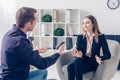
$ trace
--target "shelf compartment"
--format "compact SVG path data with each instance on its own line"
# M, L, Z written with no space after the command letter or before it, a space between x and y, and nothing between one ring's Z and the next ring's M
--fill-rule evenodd
M66 25L67 27L66 31L67 35L68 36L75 36L79 34L80 34L80 29L79 24L68 24Z
M43 48L47 48L52 49L52 44L53 46L52 39L51 37L41 37L40 43L40 47Z
M65 24L53 24L53 36L65 36Z
M63 37L53 37L53 49L57 49L56 48L60 43L64 41L65 43L65 38Z
M69 50L73 48L73 47L76 43L76 38L68 37L66 39L66 50Z
M35 36L39 36L39 24L38 22L32 32L32 35Z
M41 23L40 26L40 36L52 36L52 24L50 23L45 23L47 24Z
M53 9L53 22L63 22L61 23L65 22L65 9Z
M69 23L79 23L80 21L80 13L79 9L67 9L66 12L66 22Z
M42 18L44 17L42 16L49 15L52 17L52 21L49 22L52 22L53 22L53 9L43 9L45 10L40 10L40 22L44 22ZM47 19L49 21L48 18L50 18L51 20L51 18L47 16L46 20Z
M34 49L38 49L40 46L40 42L39 44L40 38L41 37L34 37L34 38L33 42L32 40L33 46Z

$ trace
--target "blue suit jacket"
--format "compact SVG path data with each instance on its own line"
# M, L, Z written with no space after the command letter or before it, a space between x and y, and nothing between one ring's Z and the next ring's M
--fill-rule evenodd
M95 41L95 37L94 36L92 46L91 53L91 57L94 61L95 59L95 55L97 55L103 60L105 60L111 58L111 56L108 46L106 39L104 34L99 34L98 37L98 42ZM86 36L82 35L78 35L77 40L76 47L78 51L81 50L83 54L83 59L86 55L86 53L87 41ZM100 51L101 47L103 51L103 56L100 56Z

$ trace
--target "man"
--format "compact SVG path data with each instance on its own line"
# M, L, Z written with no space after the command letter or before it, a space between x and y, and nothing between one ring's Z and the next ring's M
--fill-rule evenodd
M43 53L47 51L48 50L44 48L40 48L37 50L33 50L33 48L28 39L26 34L28 31L32 31L35 26L35 25L37 21L37 13L36 9L25 7L19 8L16 14L16 24L13 25L13 28L6 33L3 39L1 49L1 65L2 73L0 75L2 78L2 80L46 80L47 75L47 71L45 69L54 64L57 60L62 52L63 52L64 48L64 44L61 46L59 47L58 52L49 57L46 57L44 58L39 55L39 53ZM40 70L35 70L30 72L29 73L30 65L32 65L38 68Z

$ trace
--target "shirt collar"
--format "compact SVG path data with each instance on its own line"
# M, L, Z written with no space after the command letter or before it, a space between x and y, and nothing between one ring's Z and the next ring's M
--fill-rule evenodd
M24 36L27 37L27 36L21 29L16 26L16 24L13 24L13 29L14 29L19 33Z

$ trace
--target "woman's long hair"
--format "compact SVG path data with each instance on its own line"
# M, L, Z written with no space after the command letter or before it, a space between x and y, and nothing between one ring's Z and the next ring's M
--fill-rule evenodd
M99 27L97 21L95 17L91 15L86 16L83 18L87 18L90 19L92 23L94 26L93 27L93 31L95 35L95 41L98 42L98 35L102 33L100 32ZM83 33L84 34L86 34L86 30L85 32L83 28L82 27Z

